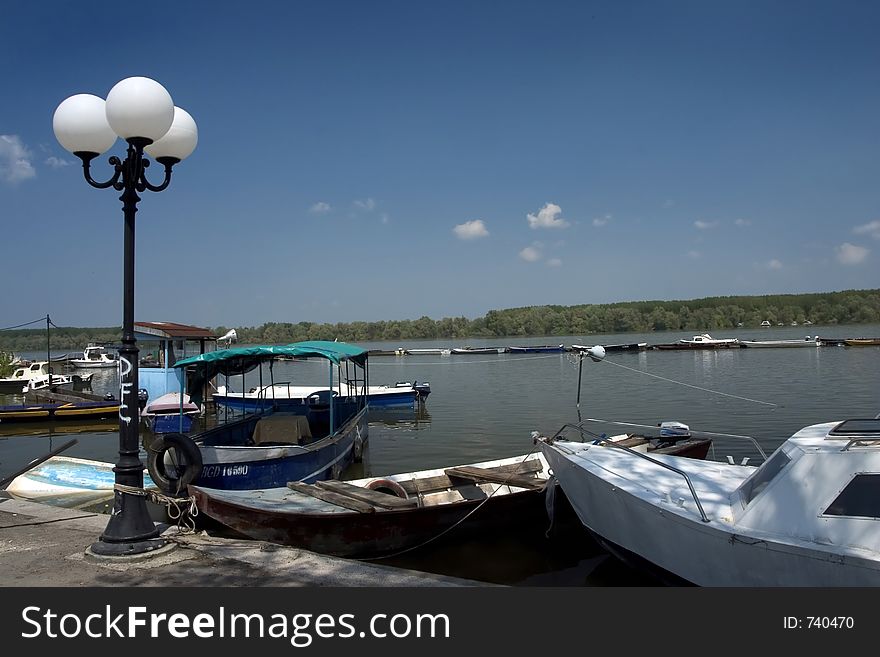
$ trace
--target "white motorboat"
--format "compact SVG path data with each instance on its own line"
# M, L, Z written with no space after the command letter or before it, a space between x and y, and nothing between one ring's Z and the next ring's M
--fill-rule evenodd
M705 332L704 334L696 335L689 339L681 339L677 342L686 346L734 346L739 344L739 340L736 338L730 338L716 339Z
M40 376L34 377L27 380L26 384L22 386L21 392L26 393L33 390L54 389L57 387L73 387L74 383L74 379L71 375L51 374L46 374Z
M801 340L744 340L739 343L744 347L767 348L785 348L812 347L822 346L817 337L807 336Z
M792 435L759 467L696 460L672 456L639 454L602 441L598 444L566 441L558 434L536 440L583 525L614 554L700 586L800 587L880 586L880 419L856 420L809 425Z
M36 361L27 366L19 367L15 369L11 377L0 379L0 393L13 394L20 394L29 390L39 389L48 387L48 380L50 372L50 361ZM73 379L69 376L52 373L52 387L59 385L73 385Z
M118 363L118 359L112 354L108 353L104 346L90 345L84 349L82 358L70 359L68 361L71 365L77 368L106 368L117 367Z

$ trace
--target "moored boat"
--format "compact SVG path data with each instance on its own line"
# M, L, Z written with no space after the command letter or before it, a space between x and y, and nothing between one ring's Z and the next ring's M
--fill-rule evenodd
M740 342L741 346L749 348L788 348L811 347L822 346L817 337L806 336L803 340L744 340Z
M687 459L673 456L637 454L629 450L569 442L558 436L539 438L539 446L583 525L605 546L620 557L678 581L705 586L808 587L880 586L880 494L880 419L856 420L810 425L796 432L758 467Z
M366 388L368 353L357 346L339 342L313 341L279 346L271 345L218 350L178 361L174 368L185 369L194 391L203 390L205 382L212 380L220 373L230 376L249 371L278 358L320 358L328 361L330 388L335 375L346 381L356 394L341 398L332 395L330 389L320 391L306 398L304 403L280 413L273 408L232 421L187 437L177 433L163 434L154 440L148 449L148 468L153 481L165 492L177 494L191 483L214 488L237 490L281 486L290 481L311 482L338 477L347 466L362 459L368 437ZM192 398L197 405L201 401L193 391Z
M309 485L298 482L271 489L243 491L218 491L199 486L189 486L200 512L252 538L344 557L362 557L386 555L418 546L450 531L459 539L463 534L494 533L515 528L519 533L533 529L544 533L547 525L546 490L553 485L547 463L538 452L520 456L443 468L346 481L327 481ZM683 437L660 448L648 438L626 435L619 439L642 449L671 449L676 453L687 453L690 443ZM704 458L710 441L697 441L706 451L691 451L695 458Z
M852 338L848 339L843 340L845 346L880 346L880 338Z
M502 354L508 351L508 347L474 347L467 346L460 348L451 348L451 354L458 355L479 355Z
M681 339L675 343L671 343L654 345L654 349L668 350L677 349L681 350L694 349L708 349L737 348L741 347L739 339L734 338L714 339L711 335L704 333L705 334L696 335L689 339Z
M558 345L523 346L510 346L507 348L509 353L557 353L565 351L565 347L562 343Z
M63 456L54 456L15 478L5 489L16 498L56 506L81 509L112 501L114 495L115 473L113 472L114 464L100 461ZM145 473L144 478L144 489L155 490L156 486Z
M329 389L325 386L308 386L292 385L289 381L251 388L248 392L237 392L229 390L226 386L219 386L212 396L213 401L219 406L242 412L253 413L262 411L273 406L278 411L296 410L304 405L311 396L324 392L329 394ZM412 407L426 400L431 391L430 383L401 381L391 385L375 385L367 387L367 401L371 407ZM333 395L341 402L357 394L357 389L340 380L333 389Z
M79 368L112 368L117 367L119 362L115 355L111 354L102 346L90 344L84 350L81 358L68 359L67 362L74 367Z

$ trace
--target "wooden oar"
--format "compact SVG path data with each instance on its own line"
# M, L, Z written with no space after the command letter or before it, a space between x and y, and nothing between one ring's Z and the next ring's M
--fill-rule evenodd
M75 438L70 441L44 455L32 461L26 466L18 471L0 481L0 490L5 489L7 485L11 483L16 478L54 456L78 443L78 439Z

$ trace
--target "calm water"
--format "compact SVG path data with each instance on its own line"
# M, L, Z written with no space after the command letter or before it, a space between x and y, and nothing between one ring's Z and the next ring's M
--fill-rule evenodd
M822 347L818 348L624 352L609 353L605 362L583 361L580 417L653 425L668 419L687 423L693 430L751 435L768 454L793 433L808 424L852 417L874 417L880 410L880 347ZM571 354L480 355L371 357L370 381L374 384L407 380L430 381L432 393L420 411L385 411L371 415L369 447L364 464L352 469L346 477L378 475L440 467L523 454L533 450L530 432L554 433L563 423L578 421L578 363ZM543 529L481 542L442 541L395 559L393 564L503 583L527 585L624 585L650 582L604 554L577 526L561 527L545 539ZM112 422L76 426L0 425L0 479L69 439L73 430L80 442L67 455L115 461L118 445L116 424ZM657 343L692 337L693 332L579 336L544 338L359 344L365 348L489 346L540 344L605 344L639 342ZM791 339L814 333L829 338L880 336L880 324L839 327L781 327L712 332L714 338ZM326 383L326 365L318 362L284 362L275 365L274 380ZM758 463L756 452L745 442L717 439L714 458L751 456ZM96 370L92 392L116 392L116 371ZM239 378L229 381L234 390L258 385L258 376L249 374L243 387ZM619 432L623 429L596 424L591 429Z

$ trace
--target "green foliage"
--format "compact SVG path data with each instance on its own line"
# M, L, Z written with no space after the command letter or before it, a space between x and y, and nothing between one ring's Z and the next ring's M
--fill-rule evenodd
M258 327L235 328L241 344L280 344L308 340L338 340L356 343L362 342L449 339L574 335L675 330L710 330L735 328L740 323L747 327L757 327L766 319L772 324L810 321L815 325L880 323L880 289L791 295L716 297L688 300L623 302L611 304L565 306L536 306L490 311L480 318L448 317L437 320L424 316L417 319L321 324L309 322L283 323L270 322ZM80 350L89 342L120 342L120 330L113 328L59 328L51 331L51 347L60 350ZM46 331L39 328L0 332L0 349L16 351L37 351L46 348ZM228 331L227 327L217 327L214 331L218 336Z
M0 378L6 378L11 376L15 368L13 361L14 355L4 351L0 351Z

